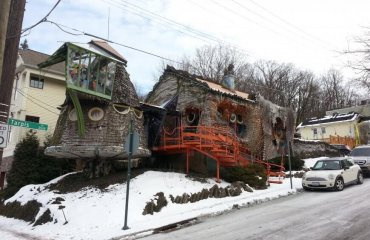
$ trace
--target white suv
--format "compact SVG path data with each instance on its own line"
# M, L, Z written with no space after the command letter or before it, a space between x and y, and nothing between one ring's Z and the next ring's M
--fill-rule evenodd
M363 146L359 146L353 149L349 156L352 161L360 166L364 174L370 174L370 145L361 145Z

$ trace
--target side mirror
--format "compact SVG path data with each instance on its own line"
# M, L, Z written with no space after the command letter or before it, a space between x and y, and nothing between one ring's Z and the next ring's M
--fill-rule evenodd
M350 168L348 166L344 166L344 170L346 170Z

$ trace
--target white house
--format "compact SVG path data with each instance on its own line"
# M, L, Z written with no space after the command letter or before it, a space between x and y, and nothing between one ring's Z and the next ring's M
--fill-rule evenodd
M16 73L13 88L9 117L13 119L38 123L47 124L48 128L47 131L37 130L37 135L42 143L47 135L53 133L59 114L58 106L64 102L65 98L65 66L64 62L57 64L45 69L39 69L37 65L47 59L49 55L28 49L19 51L16 68ZM10 131L7 146L4 150L2 162L0 169L0 187L3 187L3 183L6 173L10 168L13 157L13 153L16 145L25 135L30 129L12 126L9 126Z
M361 115L354 112L344 114L335 114L323 117L324 118L311 118L304 121L297 126L297 132L300 133L302 139L309 140L321 140L325 141L329 143L339 143L346 144L351 147L354 147L356 144L356 140L359 141L360 136L358 128L358 125L361 120Z

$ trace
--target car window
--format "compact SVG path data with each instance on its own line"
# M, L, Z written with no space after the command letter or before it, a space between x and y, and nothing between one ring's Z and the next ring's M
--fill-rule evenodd
M313 168L311 169L316 170L340 170L342 168L341 164L339 160L329 160L331 161L325 160L327 161L317 161Z
M317 170L324 168L323 167L323 161L317 161L313 167L312 168L312 169Z
M370 148L366 148L368 147L364 148L354 148L350 154L350 156L370 156Z

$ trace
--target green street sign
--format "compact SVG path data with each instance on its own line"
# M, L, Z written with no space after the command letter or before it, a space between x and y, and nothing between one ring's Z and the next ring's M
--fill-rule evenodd
M24 121L10 118L8 120L8 125L10 125L20 127L29 128L39 130L45 130L45 132L48 128L48 125L46 124L41 124L33 122L28 121Z

